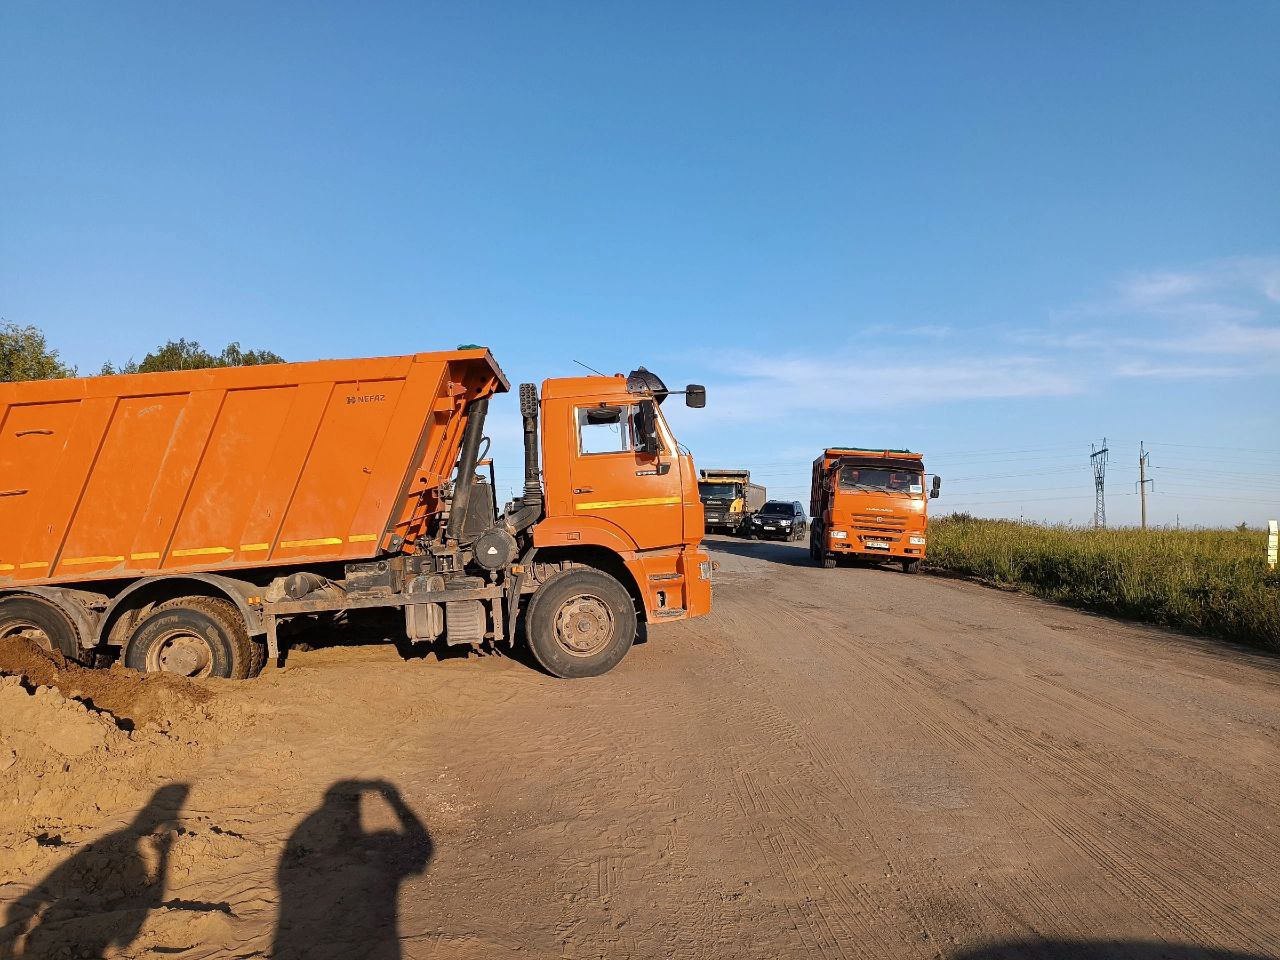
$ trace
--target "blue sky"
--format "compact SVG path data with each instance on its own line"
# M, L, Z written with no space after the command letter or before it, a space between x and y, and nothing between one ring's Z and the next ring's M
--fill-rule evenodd
M921 449L945 484L935 509L1082 522L1092 515L1089 442L1110 437L1109 517L1134 523L1137 442L1152 447L1155 523L1257 523L1280 513L1280 177L1280 4L1268 3L895 3L55 4L8 2L0 14L0 318L38 325L81 370L138 356L171 336L273 349L290 359L415 352L477 341L491 346L514 381L577 373L575 358L612 373L644 363L672 382L706 382L708 409L672 412L679 433L703 466L752 466L778 496L806 499L808 464L825 443L862 443ZM518 476L514 401L494 408L503 481Z

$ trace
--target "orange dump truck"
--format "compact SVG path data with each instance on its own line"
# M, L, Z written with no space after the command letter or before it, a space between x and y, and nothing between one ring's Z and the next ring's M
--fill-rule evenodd
M654 624L707 614L711 604L711 563L700 547L703 519L694 464L680 449L659 408L669 391L653 373L551 380L519 388L525 455L523 495L497 511L493 485L482 476L488 398L510 387L491 354L482 348L404 356L0 385L0 636L24 636L84 661L121 655L129 668L194 676L248 677L279 656L278 625L292 618L373 608L401 608L408 640L457 644L514 643L521 614L527 643L541 665L559 677L603 674L626 655L642 619ZM683 392L689 406L703 406L706 391L693 385Z
M914 572L926 553L927 505L922 454L903 450L852 448L828 448L812 464L810 554L815 563L832 568L839 557L899 561L906 573ZM941 479L935 476L929 496L936 499L940 492Z

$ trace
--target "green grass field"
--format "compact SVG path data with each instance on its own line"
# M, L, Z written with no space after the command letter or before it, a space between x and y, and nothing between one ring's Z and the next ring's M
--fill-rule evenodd
M1210 530L1189 531L1120 529L1101 530L1043 526L1000 520L985 520L960 515L930 521L928 562L964 574L1010 585L1051 600L1280 652L1280 575L1268 572L1265 561L1266 534L1258 531Z

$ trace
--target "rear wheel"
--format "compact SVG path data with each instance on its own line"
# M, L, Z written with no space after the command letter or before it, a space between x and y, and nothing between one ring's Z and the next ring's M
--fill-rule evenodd
M55 650L72 659L80 659L82 655L77 632L70 618L51 601L33 595L18 595L0 598L0 639L13 638L24 638L47 650Z
M615 578L597 570L575 568L557 574L540 586L530 602L526 617L526 639L536 659L549 673L562 678L580 678L602 675L617 665L631 647L637 632L637 618L631 595Z
M262 646L250 638L238 610L229 601L213 597L191 596L170 601L162 605L142 620L129 637L124 652L125 666L138 671L153 673L165 672L194 678L209 677L243 679L256 675L262 668L265 658Z

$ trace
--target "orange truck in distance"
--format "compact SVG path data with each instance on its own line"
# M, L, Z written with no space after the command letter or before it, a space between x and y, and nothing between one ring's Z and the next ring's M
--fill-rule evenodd
M484 432L489 399L510 386L487 349L462 349L411 356L0 384L0 637L22 636L85 662L121 655L127 667L192 676L248 677L279 657L278 627L292 618L376 608L402 609L407 639L455 644L514 643L521 616L526 642L545 669L558 677L592 677L613 668L631 647L640 618L652 625L707 614L711 600L711 562L700 546L704 522L693 460L680 449L660 410L668 388L643 366L629 376L554 379L519 387L525 458L523 494L498 512L492 483L478 469L488 445ZM682 391L689 406L704 406L704 388Z
M810 554L815 563L827 568L834 567L839 557L878 560L891 559L900 562L905 573L915 572L927 549L927 505L922 454L901 450L851 448L828 448L812 464ZM941 478L934 476L929 498L940 495Z

